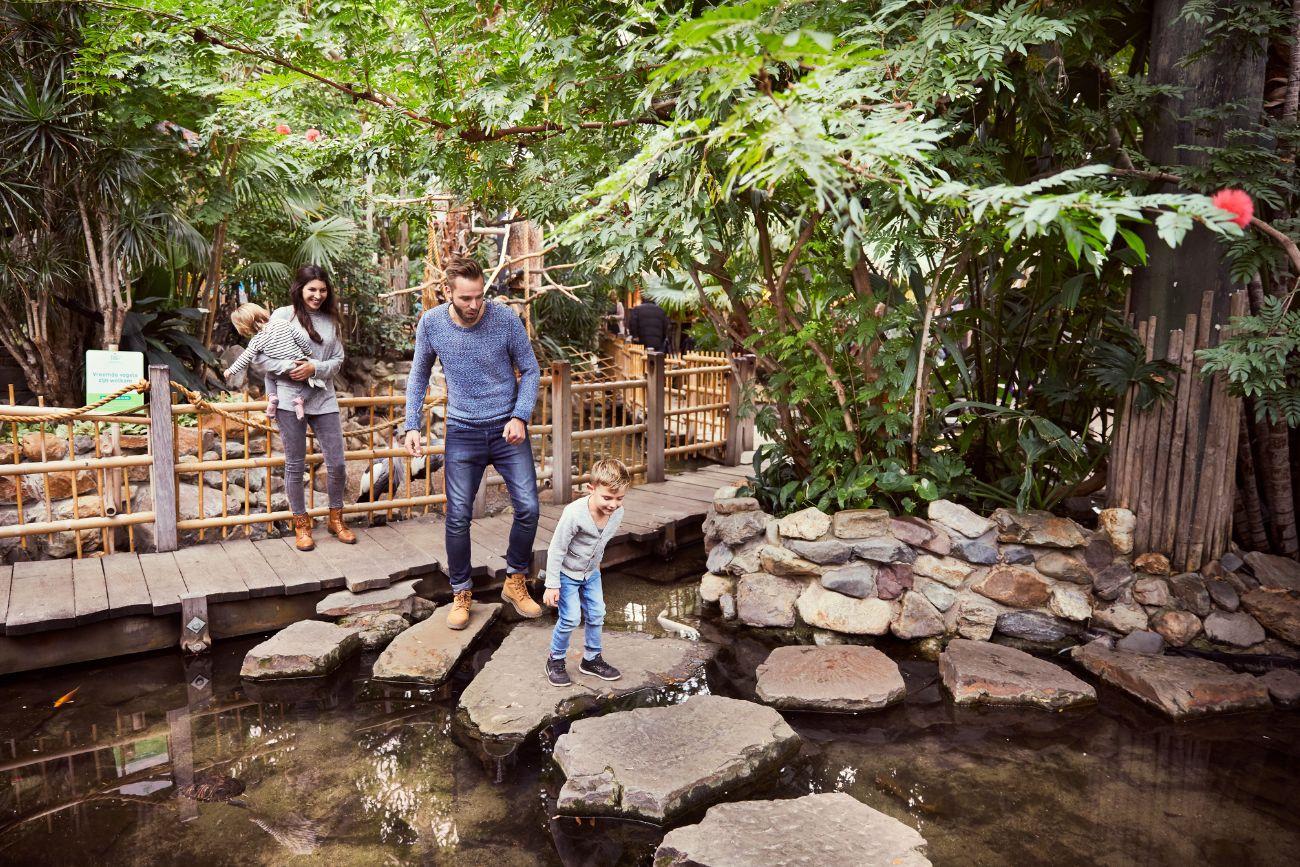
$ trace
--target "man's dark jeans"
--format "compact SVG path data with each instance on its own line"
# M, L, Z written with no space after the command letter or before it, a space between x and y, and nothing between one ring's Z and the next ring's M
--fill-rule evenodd
M509 571L528 574L538 522L539 508L535 465L529 439L511 446L502 436L507 420L483 425L474 425L448 420L445 442L446 531L447 567L453 592L472 588L470 525L475 497L487 466L493 466L505 482L511 499L514 514L506 556Z

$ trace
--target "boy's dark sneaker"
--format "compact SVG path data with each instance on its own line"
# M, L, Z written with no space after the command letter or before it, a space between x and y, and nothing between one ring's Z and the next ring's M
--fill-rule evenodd
M567 672L565 658L556 659L548 656L545 665L545 671L549 682L552 686L561 687L572 685L572 681Z
M593 676L608 681L613 681L621 678L621 671L604 661L600 654L589 660L585 658L580 662L579 669L581 673Z

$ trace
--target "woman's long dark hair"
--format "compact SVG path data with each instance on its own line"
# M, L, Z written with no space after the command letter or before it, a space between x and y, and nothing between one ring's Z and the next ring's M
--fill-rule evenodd
M290 296L295 318L315 343L322 343L322 338L313 325L311 313L303 298L303 288L309 283L315 280L324 281L328 294L318 311L331 317L337 327L339 320L335 291L325 269L316 265L304 265L298 269L291 285Z

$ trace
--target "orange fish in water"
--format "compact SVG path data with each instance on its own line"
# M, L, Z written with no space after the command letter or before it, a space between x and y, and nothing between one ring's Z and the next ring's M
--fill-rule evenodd
M79 686L60 697L54 702L53 707L57 708L70 701L79 690Z

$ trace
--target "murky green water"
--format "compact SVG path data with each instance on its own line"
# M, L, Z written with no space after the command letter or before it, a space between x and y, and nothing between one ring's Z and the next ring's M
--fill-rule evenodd
M504 865L637 863L647 861L660 832L637 825L550 820L548 798L555 790L544 746L501 761L458 742L452 721L456 694L490 654L490 641L442 691L424 694L369 685L354 667L325 684L259 693L242 689L237 669L250 642L221 644L210 659L186 666L171 654L0 681L0 862L22 864L479 864ZM1284 864L1300 853L1300 714L1272 713L1175 726L1107 690L1096 708L1080 712L958 711L944 698L932 662L903 660L908 698L899 708L860 717L789 715L806 744L799 757L759 791L765 797L841 790L920 829L935 864ZM726 648L706 685L710 691L752 698L753 670L770 649L763 641L701 624L695 616L693 585L643 580L699 572L698 555L682 554L674 565L648 561L606 577L609 628L660 632L658 613L699 628ZM245 786L234 803L208 803L177 797L177 787L231 775ZM54 710L55 699L75 689L73 699Z

